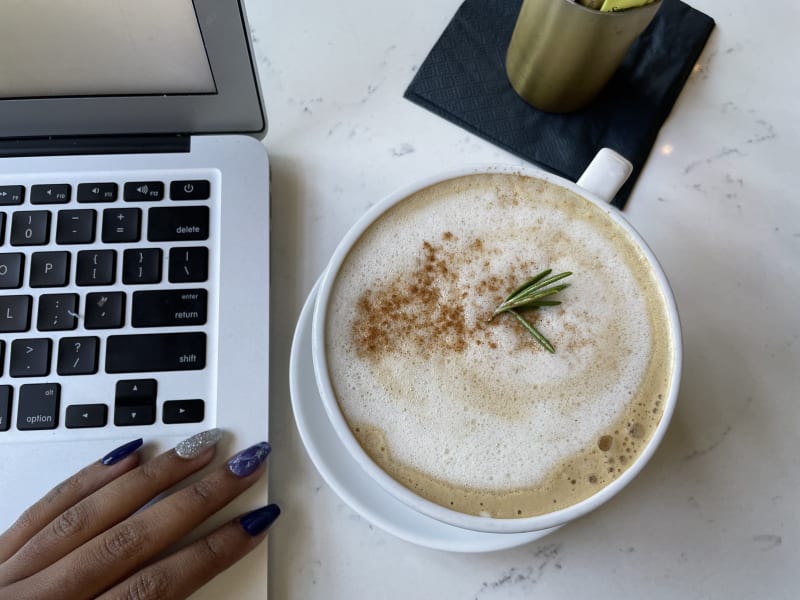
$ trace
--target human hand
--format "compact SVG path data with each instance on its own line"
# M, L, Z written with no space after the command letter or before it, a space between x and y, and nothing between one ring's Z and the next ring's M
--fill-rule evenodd
M263 473L270 446L266 441L244 450L207 475L140 511L144 505L161 493L209 464L223 432L216 428L188 438L170 450L141 465L137 449L143 444L141 439L125 444L53 488L46 496L29 508L0 538L0 598L19 600L47 598L157 599L166 600L185 598L258 546L281 511L274 504L253 511L226 524L202 538L166 556L158 556L256 482Z

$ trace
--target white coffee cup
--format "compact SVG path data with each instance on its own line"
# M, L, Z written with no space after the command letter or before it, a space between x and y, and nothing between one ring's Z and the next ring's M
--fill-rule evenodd
M427 178L391 194L370 209L346 234L336 249L321 280L314 310L312 326L312 353L315 376L321 399L334 430L349 453L371 478L394 497L418 512L448 524L475 531L495 533L515 533L539 531L558 527L586 514L603 504L625 487L641 470L653 455L665 434L675 408L680 380L682 353L680 323L673 295L666 277L656 258L645 242L618 210L609 203L630 175L632 167L625 158L608 149L601 149L576 184L533 167L473 166ZM663 416L642 451L621 475L584 500L559 510L535 516L515 518L497 518L467 514L453 510L419 496L390 476L375 463L357 441L339 407L329 375L325 341L326 321L333 283L349 252L365 231L390 208L416 192L443 181L458 177L482 173L510 173L542 179L569 189L602 209L607 216L625 230L646 258L664 297L672 340L672 371L668 394L663 401Z

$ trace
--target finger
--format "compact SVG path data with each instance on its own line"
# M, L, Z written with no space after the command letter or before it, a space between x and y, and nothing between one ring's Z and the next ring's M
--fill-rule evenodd
M44 569L94 537L127 518L160 493L207 465L214 456L210 449L222 438L222 432L218 429L212 429L193 436L150 461L127 473L86 497L63 510L26 543L5 563L0 566L0 584L18 581Z
M204 538L160 561L141 570L100 596L100 600L126 600L132 598L143 600L178 600L186 598L209 581L238 561L263 541L267 530L281 513L278 505L272 504L251 512L221 527Z
M67 597L72 598L93 597L125 578L176 542L254 483L264 471L263 464L269 452L269 444L262 442L237 454L226 463L206 476L130 517L124 521L92 539L76 550L40 572L16 584L21 589L33 589L42 597Z
M4 562L20 549L28 540L59 515L84 498L90 495L118 477L134 468L139 463L139 455L134 453L142 444L142 438L123 444L99 460L89 465L52 489L40 500L25 511L7 531L0 536L0 563Z

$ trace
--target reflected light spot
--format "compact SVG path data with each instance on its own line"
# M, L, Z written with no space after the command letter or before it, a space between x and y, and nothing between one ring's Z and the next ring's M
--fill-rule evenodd
M672 154L674 147L670 144L664 144L661 148L661 154L665 156L668 156Z

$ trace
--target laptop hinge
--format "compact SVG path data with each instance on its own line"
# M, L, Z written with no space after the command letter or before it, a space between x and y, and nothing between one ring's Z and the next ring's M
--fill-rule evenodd
M182 134L169 135L72 137L20 138L16 139L0 138L0 158L43 156L129 154L154 153L181 153L190 151L190 136Z

